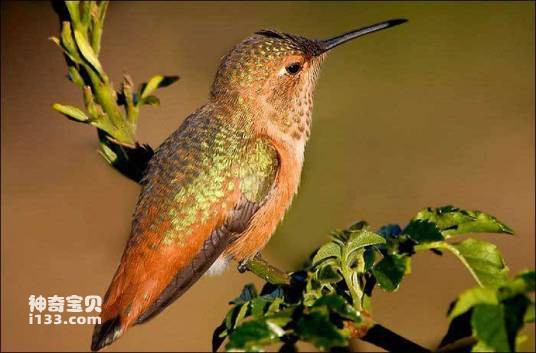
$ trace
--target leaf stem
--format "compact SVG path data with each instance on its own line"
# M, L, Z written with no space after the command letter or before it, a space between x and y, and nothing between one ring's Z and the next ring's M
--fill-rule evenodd
M362 305L361 301L363 294L363 292L360 287L359 282L357 279L354 282L352 277L358 275L354 272L349 272L350 265L347 262L349 255L345 247L343 246L341 256L341 266L342 274L351 295L353 304L356 310L362 311Z
M484 287L484 286L474 271L471 265L467 261L453 245L445 241L438 241L416 245L414 249L417 251L423 250L438 249L448 250L449 251L456 256L469 271L479 286Z

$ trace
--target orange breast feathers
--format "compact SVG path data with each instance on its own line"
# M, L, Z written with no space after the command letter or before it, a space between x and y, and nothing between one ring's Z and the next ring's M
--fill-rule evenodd
M296 151L286 143L277 141L270 139L273 145L277 151L279 156L279 170L275 179L274 186L268 195L265 202L252 218L248 227L240 237L234 242L229 247L223 254L229 256L236 260L241 261L245 259L250 259L263 249L271 237L279 223L283 218L292 201L293 197L297 191L299 185L302 166L302 159L297 156Z

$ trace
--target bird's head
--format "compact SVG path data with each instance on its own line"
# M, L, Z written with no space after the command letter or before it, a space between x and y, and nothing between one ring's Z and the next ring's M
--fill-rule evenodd
M339 45L361 36L406 22L404 19L394 19L348 32L344 34L325 40L315 40L273 30L261 30L238 44L223 58L218 69L211 91L211 98L229 103L237 101L246 108L255 107L265 112L272 111L279 119L283 126L291 124L293 119L298 121L297 116L309 116L312 108L312 95L321 64L328 52Z

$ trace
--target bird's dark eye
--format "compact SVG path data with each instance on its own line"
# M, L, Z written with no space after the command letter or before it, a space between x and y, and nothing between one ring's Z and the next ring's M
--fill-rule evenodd
M287 66L286 69L287 73L293 75L297 73L301 70L302 67L300 63L296 62L297 63L293 63Z

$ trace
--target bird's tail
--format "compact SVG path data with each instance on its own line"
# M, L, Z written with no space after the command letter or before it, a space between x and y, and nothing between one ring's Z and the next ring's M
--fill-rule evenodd
M91 347L91 351L98 351L104 347L110 344L120 337L123 333L124 329L121 324L121 318L119 315L111 319L107 320L100 324L96 325L93 333Z
M92 338L91 347L91 351L97 351L112 343L122 336L130 326L132 326L142 310L147 306L146 299L139 293L152 293L152 281L144 281L142 284L126 280L127 274L122 263L118 269L106 294L104 297L101 315L101 322L95 326ZM137 275L137 273L131 273L131 275Z
M91 343L91 351L97 351L114 342L126 332L129 327L138 323L136 320L154 301L162 291L162 287L170 281L171 274L165 274L161 266L155 267L150 272L145 266L128 266L135 262L129 258L124 257L121 262L103 299L101 318L101 322L95 326ZM163 252L162 254L153 255L153 259L164 266L170 266L169 262L164 261L171 258L167 253Z
M148 239L145 244L141 241L131 248L127 248L110 286L104 298L101 315L102 322L96 325L92 338L91 349L95 351L99 350L115 341L125 333L130 326L145 322L155 316L180 296L208 270L228 245L231 238L230 234L221 230L211 231L208 239L194 234L188 247L178 245L161 247L158 251L147 252L151 244ZM205 224L197 231L202 235L215 227L214 222Z

